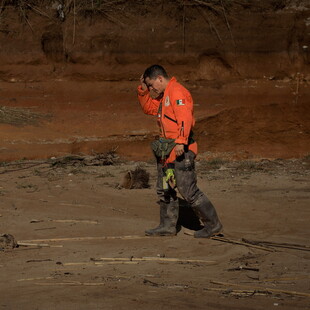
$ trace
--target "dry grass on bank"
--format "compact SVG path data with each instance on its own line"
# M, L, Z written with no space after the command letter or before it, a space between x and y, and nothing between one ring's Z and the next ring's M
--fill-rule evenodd
M31 109L29 109L10 107L0 106L0 124L7 124L15 126L22 126L31 125L35 126L39 125L42 120L50 117L50 115L33 112Z

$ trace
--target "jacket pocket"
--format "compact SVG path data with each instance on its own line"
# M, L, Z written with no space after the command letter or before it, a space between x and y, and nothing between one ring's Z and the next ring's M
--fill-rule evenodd
M177 123L177 121L171 118L165 114L164 113L164 117L175 123Z

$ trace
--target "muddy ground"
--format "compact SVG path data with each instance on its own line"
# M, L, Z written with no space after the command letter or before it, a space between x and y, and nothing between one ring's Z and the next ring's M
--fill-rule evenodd
M158 225L158 208L156 204L155 183L156 176L153 162L118 161L108 166L86 166L72 165L70 161L61 166L40 162L27 162L1 167L0 201L1 219L1 231L12 234L22 246L0 252L1 284L1 308L6 309L184 309L192 308L199 309L309 309L309 180L310 158L295 160L228 161L222 160L207 161L201 158L197 162L198 183L200 187L214 203L224 226L224 237L230 240L241 242L246 240L285 243L289 244L284 248L269 246L262 243L252 247L247 243L235 244L214 240L196 239L192 236L195 221L189 221L190 214L184 205L181 210L182 230L174 237L144 237L144 230ZM150 188L140 189L125 189L120 186L127 171L133 170L138 166L150 173ZM138 260L150 256L151 260ZM119 257L126 261L117 261Z

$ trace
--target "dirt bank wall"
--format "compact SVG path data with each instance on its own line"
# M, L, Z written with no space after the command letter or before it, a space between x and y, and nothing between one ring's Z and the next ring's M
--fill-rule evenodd
M185 1L145 1L42 1L5 1L1 10L0 35L0 79L4 80L15 79L38 80L61 75L82 80L96 80L131 79L147 65L159 62L179 73L185 79L198 79L206 80L239 78L260 78L264 76L278 76L282 77L294 75L298 72L309 72L310 25L309 4L305 1Z

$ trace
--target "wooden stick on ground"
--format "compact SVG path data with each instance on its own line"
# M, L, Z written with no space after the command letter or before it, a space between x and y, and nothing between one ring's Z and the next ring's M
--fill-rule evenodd
M88 220L75 220L71 219L63 220L52 219L48 221L52 222L65 223L83 223L94 224L98 224L98 221Z
M67 206L79 207L83 207L84 209L84 207L95 208L95 206L82 204L78 204L64 203L60 203L60 205Z
M39 243L23 242L18 242L18 245L21 246L29 246L44 247L63 247L63 245L55 245L43 244Z
M140 239L153 238L151 237L145 236L129 235L127 236L108 236L88 237L81 237L63 238L59 238L43 239L25 240L21 240L20 243L24 243L41 242L49 242L68 241L80 241L99 240L111 240L118 239L131 240Z
M134 258L136 257L128 258L108 258L104 257L99 259L106 261L135 261L153 261L168 262L172 262L191 263L198 263L211 264L215 264L218 262L214 261L201 260L193 259L183 259L175 258L155 257L150 257Z
M213 265L217 263L216 261L198 260L194 259L189 259L169 258L155 257L129 258L120 258L122 257L114 258L110 258L104 257L91 262L73 262L63 263L63 266L99 266L111 264L137 264L140 262L163 262L184 263L201 263L211 265Z
M222 237L218 237L214 236L215 237L211 237L210 239L219 241L224 242L240 245L241 245L258 249L270 252L275 252L275 250L266 247L255 245L240 241L230 239Z
M210 291L215 291L225 293L230 295L239 296L263 295L272 294L271 292L263 290L230 290L232 289L227 290L227 288L216 288L204 287L203 290ZM197 289L197 287L195 287L185 284L174 284L170 285L165 283L159 283L145 279L143 281L144 284L150 285L154 287L170 288L172 289L176 288L177 290L178 288L185 289Z
M226 238L217 236L214 236L210 238L210 239L219 241L234 244L241 245L258 249L271 252L276 252L274 251L276 250L265 247L257 245L253 245L253 244L236 240ZM185 230L184 234L192 236L195 234L191 231Z
M26 278L18 279L17 282L28 281L41 280L45 280L54 279L54 277L38 277L36 278Z
M260 245L274 247L284 248L296 250L306 251L310 251L310 246L304 245L293 244L287 243L281 243L266 241L262 241L248 240L243 238L242 240L247 243L254 245Z
M282 293L290 295L297 296L310 297L310 295L309 293L293 291L290 291L278 289L269 288L261 287L253 287L246 285L238 284L234 283L230 283L217 281L209 281L213 284L221 285L226 286L233 286L242 287L247 289L254 290L267 291L275 293Z
M57 286L65 285L68 286L72 285L73 286L101 286L107 284L104 282L94 282L92 283L73 281L71 282L40 282L34 283L35 285L50 286L56 285Z
M249 290L229 290L227 293L227 294L236 296L240 296L244 295L248 296L257 295L265 295L270 294L272 293L267 291ZM202 288L205 290L209 291L213 291L222 292L222 293L227 291L227 289L225 288Z
M110 261L108 262L75 262L63 263L63 266L96 266L112 264L138 264L138 262L126 261Z

